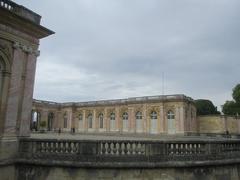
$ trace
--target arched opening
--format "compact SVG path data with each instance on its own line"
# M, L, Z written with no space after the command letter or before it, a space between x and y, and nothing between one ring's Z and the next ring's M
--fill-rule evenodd
M99 128L102 129L104 128L103 125L104 124L103 119L103 114L101 112L99 115L99 119L98 117L99 121Z
M32 113L32 120L30 126L31 131L38 131L38 128L40 120L40 114L41 116L40 112L36 111L38 110L33 110Z
M63 116L63 127L65 130L68 126L68 122L67 124L68 120L68 116L66 111Z
M110 131L114 131L115 129L115 113L112 112L110 115Z
M167 114L168 126L168 134L175 134L176 130L175 123L175 113L174 115L173 111L169 110Z
M0 116L2 114L1 110L1 106L2 102L1 101L2 101L3 93L3 74L5 67L4 66L2 57L0 56Z
M51 111L48 115L48 121L47 125L48 131L51 131L53 127L54 115L53 111L52 113Z
M126 112L124 112L122 116L122 121L123 125L122 123L123 127L123 131L128 131L128 113Z
M83 115L81 113L78 115L79 123L78 128L79 130L83 130L84 129L83 124Z
M92 129L93 127L93 118L92 114L89 114L87 120L88 118L88 129Z
M151 129L150 127L150 133L155 134L157 133L157 113L154 111L152 111L150 115L150 119L151 121L150 120L151 124L150 122L151 126L150 125Z
M8 89L10 77L10 65L8 59L0 49L0 124L4 124L5 111L7 102L8 93ZM0 126L0 136L3 131L3 126Z
M142 124L142 112L138 111L136 114L136 132L140 133L140 131L141 133L143 129Z

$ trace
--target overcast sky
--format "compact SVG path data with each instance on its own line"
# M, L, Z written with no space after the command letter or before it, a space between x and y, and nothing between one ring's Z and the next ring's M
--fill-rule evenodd
M59 102L74 101L89 101L94 100L123 98L139 96L162 95L162 79L164 72L164 94L184 94L195 99L203 98L212 100L215 105L221 106L227 99L231 99L232 88L240 81L240 1L236 0L73 0L69 1L63 0L43 0L39 1L15 0L19 4L26 6L42 16L42 24L57 33L43 40L40 45L41 55L38 60L35 85L34 98Z

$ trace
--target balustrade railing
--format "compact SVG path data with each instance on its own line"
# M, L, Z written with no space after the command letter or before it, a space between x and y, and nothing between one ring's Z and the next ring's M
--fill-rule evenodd
M115 155L119 156L126 155L144 155L146 152L145 148L146 148L145 144L141 142L127 141L124 142L120 141L102 141L104 142L100 142L100 149L99 154L102 155Z
M0 7L1 7L12 12L29 20L35 23L39 24L40 22L41 16L22 6L17 4L10 0L0 0Z
M20 140L19 157L22 160L27 160L48 161L49 163L53 161L60 161L58 162L70 161L76 163L84 163L84 162L101 164L102 163L134 163L136 164L141 163L168 163L173 161L183 162L201 162L199 161L207 162L216 160L235 159L240 158L240 140L208 141L201 140L197 141L186 141L188 140L180 141L139 141L107 140L98 140L94 141L78 140L36 139L27 138Z

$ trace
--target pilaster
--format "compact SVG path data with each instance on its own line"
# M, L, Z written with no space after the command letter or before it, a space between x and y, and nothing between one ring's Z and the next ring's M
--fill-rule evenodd
M6 115L4 127L3 132L4 132L4 136L17 136L18 131L17 122L20 117L19 116L20 111L21 107L21 96L22 98L21 89L22 82L23 68L24 64L23 63L24 55L25 55L23 51L19 48L14 46L13 53L13 57L12 62L10 84L8 95L8 97L6 107Z
M160 111L159 109L160 113L160 117L159 122L160 126L159 131L160 133L164 133L165 130L166 132L166 126L164 122L165 121L164 118L165 120L164 116L165 112L164 114L164 108L163 104L161 105L160 106Z
M23 87L23 98L21 114L21 120L20 127L19 136L28 136L30 135L29 120L30 118L31 120L31 115L32 101L34 85L35 76L36 66L36 60L37 58L36 53L29 53L27 59L27 63L26 67L25 78Z

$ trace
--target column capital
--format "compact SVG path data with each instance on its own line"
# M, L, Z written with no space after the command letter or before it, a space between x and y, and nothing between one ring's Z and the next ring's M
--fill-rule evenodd
M26 45L16 41L16 42L13 43L13 48L16 49L20 49L24 52L26 52L26 53L35 55L37 58L40 54L40 51L38 49L34 49L33 47Z

